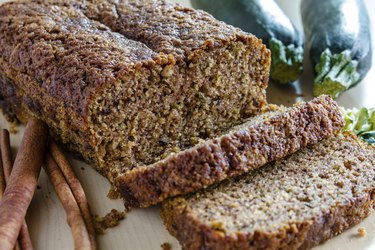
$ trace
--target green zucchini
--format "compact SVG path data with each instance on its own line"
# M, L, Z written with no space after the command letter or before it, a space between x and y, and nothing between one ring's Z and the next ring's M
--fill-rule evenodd
M335 99L344 91L358 84L365 76L371 67L372 57L370 26L369 16L363 0L326 0L322 1L312 0L302 0L301 5L301 12L305 33L306 41L306 45L309 51L311 60L315 70L316 75L313 94L316 96L323 94L329 94Z
M263 41L271 51L271 69L270 78L275 81L281 83L285 83L292 82L298 79L303 69L303 39L301 35L290 20L279 7L275 1L271 0L191 0L193 7L204 10L210 13L216 18L230 24L240 28L245 31L249 32L262 39Z

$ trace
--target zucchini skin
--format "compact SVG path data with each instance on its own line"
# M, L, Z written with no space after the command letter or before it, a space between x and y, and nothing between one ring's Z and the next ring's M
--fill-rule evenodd
M302 63L303 61L303 39L302 35L295 27L291 21L280 8L274 0L191 0L193 7L198 9L202 9L208 12L218 19L240 28L245 31L253 34L262 40L271 51L272 55L270 79L280 83L285 83L292 82L298 79L303 69Z
M336 98L342 92L358 84L364 78L371 67L372 59L372 52L369 15L363 0L326 0L322 1L312 0L302 0L301 5L301 12L306 40L306 45L309 50L311 61L317 75L314 84L314 95L329 94ZM329 59L331 63L330 64L325 60ZM341 63L341 67L337 65Z

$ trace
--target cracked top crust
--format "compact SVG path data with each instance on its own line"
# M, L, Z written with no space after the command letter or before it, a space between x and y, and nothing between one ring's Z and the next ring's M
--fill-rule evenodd
M120 33L131 39L140 41L156 52L161 52L167 54L173 54L176 58L182 59L195 49L207 46L219 46L234 40L241 39L244 41L254 36L247 34L239 29L214 19L211 15L203 11L193 9L184 7L161 0L146 0L142 1L136 0L88 0L83 5L83 9L85 9L86 15L107 25L115 31Z
M203 12L160 1L105 1L101 0L81 1L46 0L48 1L21 1L2 4L0 8L0 45L3 49L0 63L10 63L12 67L7 74L13 75L12 71L18 71L30 76L35 76L36 80L50 95L62 100L67 107L72 107L78 114L85 114L89 102L93 99L95 94L106 85L130 73L136 73L140 67L151 67L156 64L165 65L165 64L186 63L184 60L192 59L194 50L201 48L206 49L224 44L237 39L247 42L254 41L261 44L260 40L237 29L216 20L211 16Z

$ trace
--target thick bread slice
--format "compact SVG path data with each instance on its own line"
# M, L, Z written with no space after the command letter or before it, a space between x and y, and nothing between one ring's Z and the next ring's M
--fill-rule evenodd
M125 205L131 207L136 206L145 207L173 196L189 193L219 182L229 177L237 176L295 152L303 147L317 143L318 141L331 135L342 127L344 123L340 110L336 103L329 96L323 96L306 103L300 103L291 108L274 111L252 118L242 125L234 128L230 132L215 139L202 142L194 147L170 156L163 160L152 165L137 168L120 176L116 179L116 184L125 200Z
M183 249L289 249L308 249L342 232L346 229L358 223L370 214L374 207L375 193L375 147L366 145L350 132L331 137L314 146L302 150L286 158L244 176L238 180L229 181L216 188L201 192L186 198L176 198L164 203L161 215L169 231L179 239Z

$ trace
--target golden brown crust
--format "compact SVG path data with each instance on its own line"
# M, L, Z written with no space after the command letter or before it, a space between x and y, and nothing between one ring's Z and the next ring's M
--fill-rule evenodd
M259 121L255 124L244 125L225 135L201 144L195 147L169 157L150 166L141 167L116 178L117 186L125 200L125 205L131 207L137 206L146 207L161 201L169 197L192 192L219 182L227 178L234 177L260 167L269 162L282 158L304 147L314 144L340 130L344 123L339 107L329 96L323 96L307 103L301 103L290 109Z
M104 0L79 1L73 0L51 0L35 1L26 0L2 4L0 10L0 32L5 39L0 39L0 44L3 49L0 62L7 69L6 62L14 66L12 68L36 79L42 89L55 99L64 102L65 106L80 114L86 114L88 107L94 96L104 87L109 85L121 76L135 72L141 67L152 67L156 64L164 65L169 64L175 64L179 61L193 59L200 50L207 50L240 40L246 43L256 43L260 47L265 47L259 39L236 28L217 21L209 14L162 1L149 0L145 1L129 1L120 4ZM2 72L8 76L16 72ZM25 26L23 30L18 29L21 25ZM133 25L140 23L144 25ZM265 78L264 83L268 82ZM32 104L36 106L41 104Z
M81 8L90 19L99 20L112 29L133 40L140 41L157 53L172 54L176 61L185 60L193 57L194 50L201 49L207 49L215 47L220 47L233 41L240 40L245 43L253 42L253 36L223 22L219 22L209 14L200 10L196 10L163 0L140 0L119 1L97 0L88 0L81 4Z
M124 74L127 74L144 65L156 64L152 58L157 56L157 53L148 48L145 44L129 39L114 32L99 22L87 18L80 9L72 7L73 0L69 6L69 1L57 1L53 5L48 1L21 1L2 4L0 10L0 32L3 37L0 41L3 52L1 56L2 75L12 78L17 77L18 83L33 79L35 83L35 88L39 89L59 102L63 102L66 108L71 109L83 117L88 111L88 106L93 99L93 95L106 85L114 81ZM34 101L33 106L36 110L41 109L41 99L38 103L30 97Z

